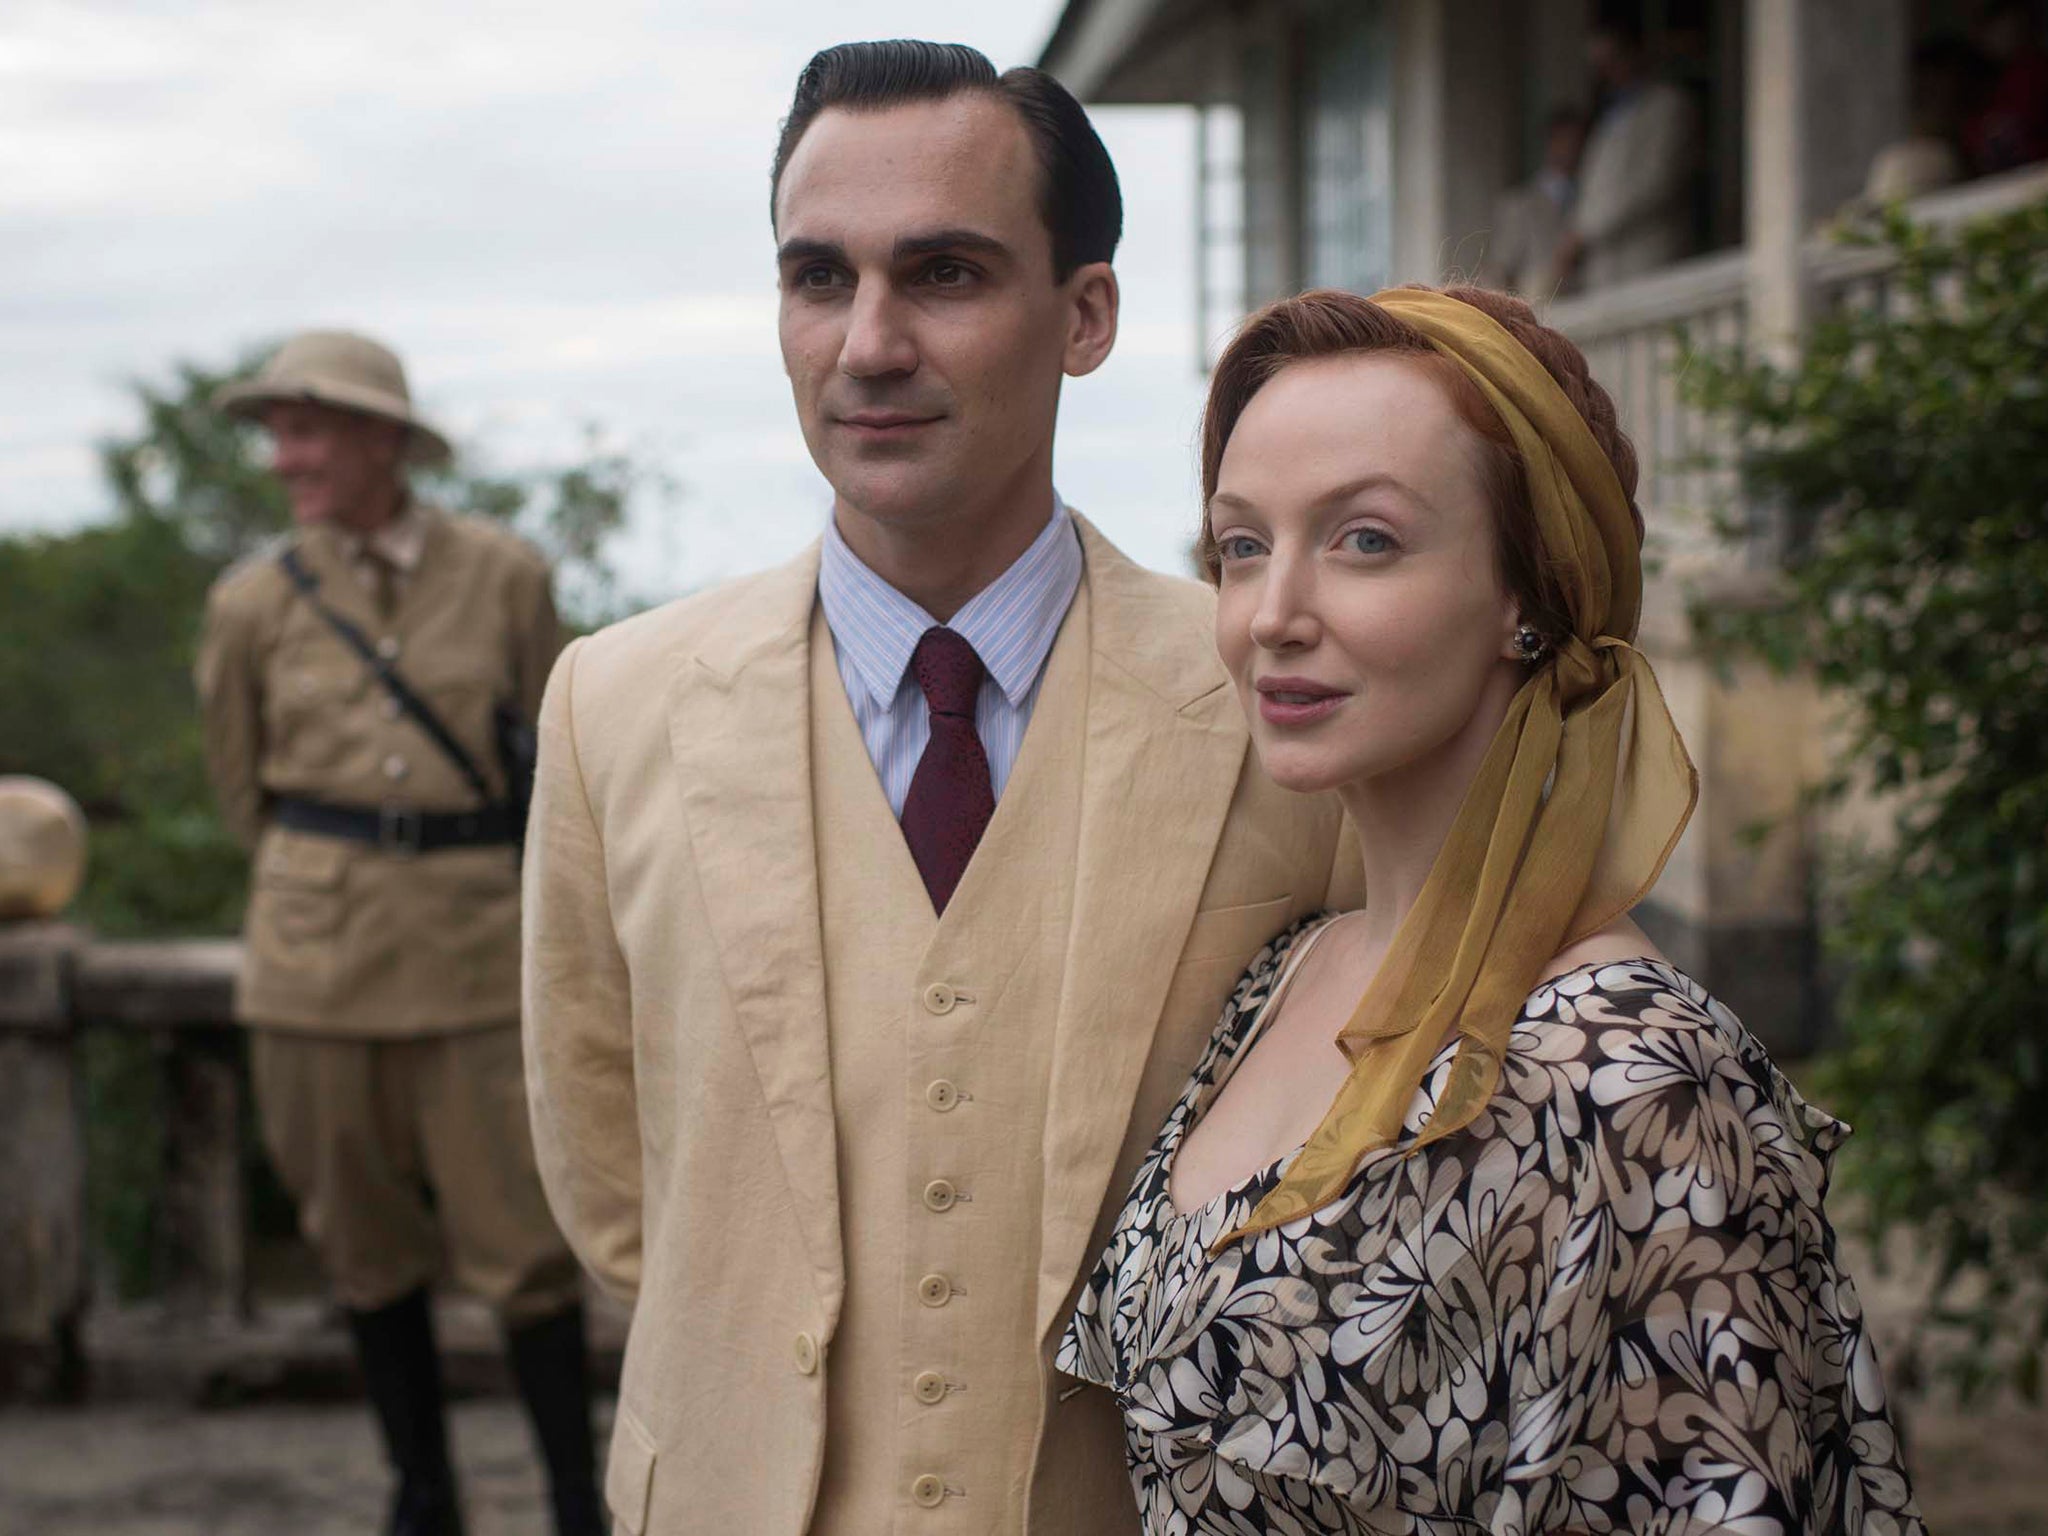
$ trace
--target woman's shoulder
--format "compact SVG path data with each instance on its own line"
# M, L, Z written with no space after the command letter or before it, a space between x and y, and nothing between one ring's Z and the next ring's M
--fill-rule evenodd
M1850 1134L1847 1126L1807 1100L1735 1014L1696 979L1660 955L1598 956L1545 978L1529 996L1510 1043L1508 1073L1520 1098L1548 1113L1586 1155L1574 1161L1587 1175L1613 1174L1626 1162L1654 1178L1681 1170L1740 1201L1767 1180L1789 1197L1817 1204L1825 1193L1833 1153Z

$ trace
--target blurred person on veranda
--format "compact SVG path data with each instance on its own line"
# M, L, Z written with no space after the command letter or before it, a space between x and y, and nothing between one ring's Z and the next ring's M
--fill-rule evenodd
M1868 170L1862 199L1873 204L1909 199L1965 179L1969 171L1963 147L1965 116L1972 89L1982 76L1982 58L1967 42L1955 37L1931 39L1915 48L1912 60L1909 95L1909 134L1879 150Z
M1988 93L1964 127L1964 142L1977 174L1993 174L2048 159L2048 46L2043 46L2041 12L2027 0L1993 0L1980 17L1975 36L1991 68Z
M1618 12L1599 21L1587 36L1586 57L1599 94L1599 104L1580 161L1575 201L1553 257L1555 279L1592 290L1642 276L1693 254L1696 238L1693 185L1702 150L1697 107L1685 89L1657 74L1648 55L1642 25L1630 12Z
M1564 275L1555 268L1558 246L1577 195L1577 178L1588 129L1586 115L1574 106L1554 108L1546 122L1543 163L1533 178L1503 194L1494 207L1493 222L1480 272L1480 282L1542 302L1569 290Z

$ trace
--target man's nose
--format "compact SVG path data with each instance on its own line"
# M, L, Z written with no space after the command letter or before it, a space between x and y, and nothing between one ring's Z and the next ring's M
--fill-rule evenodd
M906 375L917 370L918 354L908 323L907 308L886 283L861 283L853 299L838 369L850 378L862 379Z

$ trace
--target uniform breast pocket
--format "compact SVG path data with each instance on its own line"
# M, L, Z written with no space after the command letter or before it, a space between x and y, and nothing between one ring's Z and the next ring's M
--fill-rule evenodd
M271 676L267 726L280 752L297 768L316 770L330 766L344 753L350 741L349 720L371 684L365 667L348 657L319 654L283 661Z
M331 936L339 926L344 912L344 886L348 848L338 841L279 833L269 841L258 864L252 895L252 939L259 943L271 940L288 958L291 952Z

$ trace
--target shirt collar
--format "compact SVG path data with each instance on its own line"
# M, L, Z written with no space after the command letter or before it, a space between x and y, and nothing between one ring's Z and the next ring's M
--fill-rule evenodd
M425 521L409 498L390 520L366 534L344 533L342 539L343 547L352 558L359 559L371 554L385 561L402 573L411 574L420 564L425 542Z
M1071 516L1056 496L1052 518L1030 546L1002 575L967 602L946 626L967 639L1012 707L1021 707L1033 687L1079 584L1085 563ZM887 709L902 686L918 640L939 622L860 561L829 521L820 557L819 596L828 626L874 703Z

